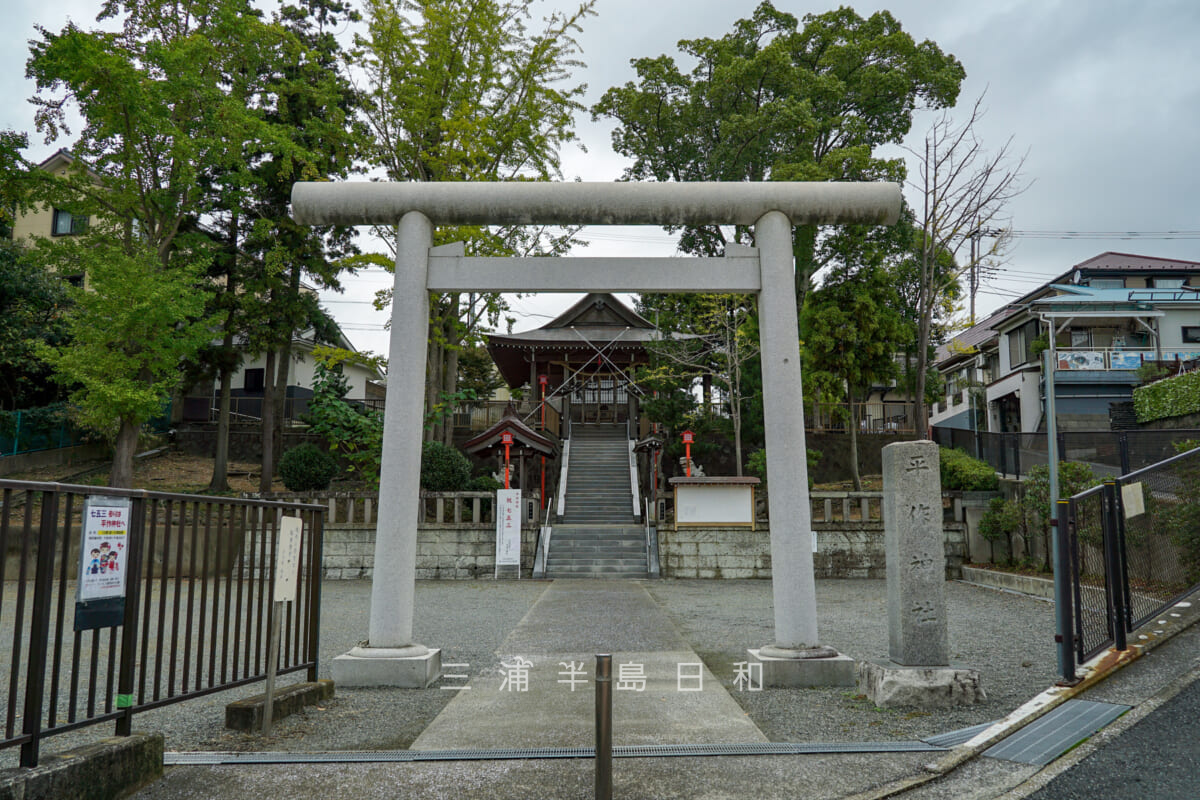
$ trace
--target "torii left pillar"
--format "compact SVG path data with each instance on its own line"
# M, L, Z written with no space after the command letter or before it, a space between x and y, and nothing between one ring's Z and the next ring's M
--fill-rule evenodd
M420 496L421 426L406 418L413 410L423 408L427 347L412 344L427 341L429 316L427 282L433 227L428 217L415 210L403 215L398 226L388 373L400 379L389 380L380 478L388 480L386 490L380 490L372 582L371 610L367 643L333 659L332 676L335 684L347 686L392 686L424 689L441 674L440 650L413 642L414 581Z

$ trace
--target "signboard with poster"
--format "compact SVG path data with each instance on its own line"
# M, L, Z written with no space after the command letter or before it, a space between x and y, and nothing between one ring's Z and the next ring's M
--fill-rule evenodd
M497 490L496 536L496 567L505 566L517 566L519 575L521 548L521 491L517 489Z
M82 521L75 624L75 631L118 626L123 622L127 568L129 557L129 532L131 521L131 501L127 498L89 496L85 499Z

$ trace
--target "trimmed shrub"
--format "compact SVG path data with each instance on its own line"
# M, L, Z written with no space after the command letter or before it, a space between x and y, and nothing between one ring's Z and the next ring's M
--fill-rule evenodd
M456 449L435 441L430 441L423 444L420 483L421 487L427 491L444 492L465 490L471 479L471 464L465 455Z
M470 480L464 489L467 491L484 491L493 492L502 488L502 484L493 477L486 475L480 475Z
M943 490L979 491L995 491L999 485L998 478L994 470L989 464L973 457L961 450L956 449L940 448L940 476Z
M1195 371L1158 381L1149 385L1137 388L1133 392L1133 399L1138 422L1149 422L1154 420L1194 413L1200 413L1200 371Z
M278 470L285 487L290 491L299 492L324 490L328 488L332 479L338 473L338 465L332 456L311 443L304 443L285 452L280 460Z

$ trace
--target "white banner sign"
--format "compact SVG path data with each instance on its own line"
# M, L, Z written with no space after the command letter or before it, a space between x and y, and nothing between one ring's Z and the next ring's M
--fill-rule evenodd
M520 565L521 531L521 490L502 489L497 491L496 523L497 527L496 566Z
M274 595L273 600L277 602L290 602L296 600L301 543L302 522L300 518L286 516L281 518L278 550L276 554Z
M85 499L78 587L78 600L85 601L106 598L124 597L126 566L128 562L128 534L131 517L131 501L127 498L90 496Z

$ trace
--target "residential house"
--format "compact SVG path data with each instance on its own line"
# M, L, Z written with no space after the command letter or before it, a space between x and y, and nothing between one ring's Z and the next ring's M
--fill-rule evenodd
M1022 297L952 339L939 349L934 364L945 379L946 396L934 407L930 422L935 427L998 432L1033 432L1045 429L1040 353L1048 346L1050 325L1054 325L1057 362L1055 373L1057 422L1061 430L1108 430L1110 405L1130 400L1139 380L1137 371L1145 361L1174 362L1200 358L1200 262L1107 252L1086 261Z

